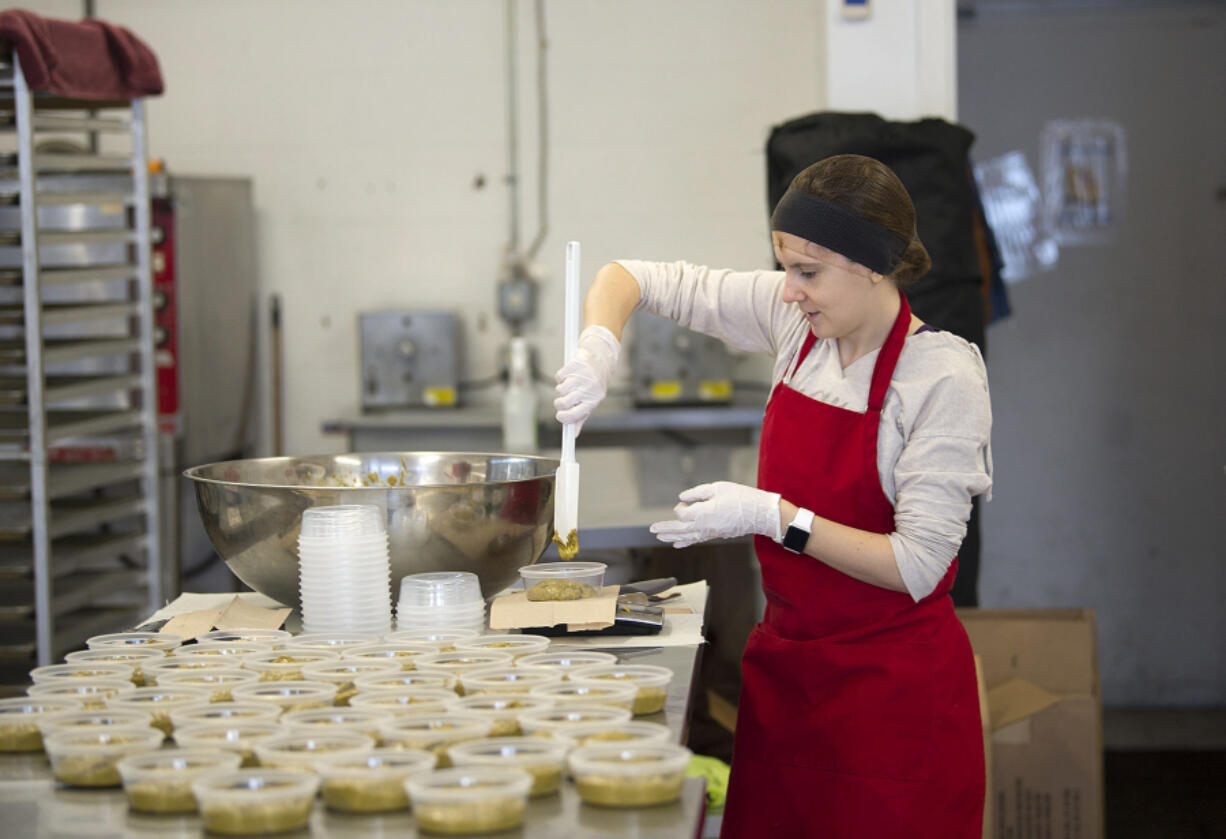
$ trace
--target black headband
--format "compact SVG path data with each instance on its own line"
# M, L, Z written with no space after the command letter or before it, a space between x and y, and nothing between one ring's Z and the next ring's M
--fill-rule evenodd
M771 217L771 230L792 234L840 254L882 275L889 275L897 266L907 246L895 234L819 197L794 189L788 189L779 201Z

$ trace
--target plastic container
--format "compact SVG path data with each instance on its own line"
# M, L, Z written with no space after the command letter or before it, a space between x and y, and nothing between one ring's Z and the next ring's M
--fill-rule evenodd
M337 706L347 706L357 691L354 680L366 675L397 674L403 672L396 661L382 660L373 660L359 661L342 659L337 661L316 662L303 665L303 674L306 680L324 681L337 685L338 692L334 702Z
M390 563L385 511L376 505L336 505L310 508L303 512L298 543L299 592L303 627L307 633L371 633L371 640L391 628Z
M308 508L303 511L299 533L301 538L313 539L358 538L381 535L386 532L385 514L381 508L375 505L330 505Z
M606 681L624 683L631 683L637 686L637 691L634 697L632 710L635 715L644 715L658 712L664 709L667 699L667 691L674 674L670 668L652 665L622 664L578 668L569 673L569 679L576 683L600 683Z
M458 676L441 670L424 672L419 670L403 671L391 673L360 676L354 682L359 695L369 691L390 691L414 690L423 688L444 689L454 692L458 683Z
M240 719L199 723L177 727L174 734L175 743L182 748L218 749L236 754L240 757L241 766L245 768L259 765L254 750L255 744L285 732L274 719Z
M259 681L259 674L252 671L234 667L230 668L210 668L169 672L159 675L157 687L166 688L177 686L201 687L209 691L209 701L214 703L233 701L232 688L237 685L255 683Z
M543 636L528 634L486 634L470 640L455 642L455 651L474 651L481 652L490 651L509 652L515 661L524 656L546 652L550 645L550 638Z
M70 786L87 787L117 787L122 781L115 764L122 758L134 754L155 750L163 740L163 733L144 724L125 727L117 726L100 731L61 731L44 735L44 747L50 760L53 775L57 780Z
M208 688L184 685L166 687L160 686L137 688L131 693L107 699L107 709L127 709L147 712L152 716L151 724L169 736L173 731L173 722L169 714L172 709L207 703L213 691Z
M180 636L171 633L139 632L134 631L104 634L87 638L86 644L89 649L116 648L114 647L129 648L134 647L156 649L168 653L181 645L184 639Z
M631 745L589 745L573 749L568 758L568 765L581 798L587 803L618 808L650 806L670 803L679 799L692 752L688 748L673 744L635 744Z
M232 628L228 629L216 629L198 636L198 642L209 643L254 642L268 644L275 647L292 637L292 633L282 629L254 628Z
M403 641L427 643L433 644L439 652L448 652L454 650L454 642L478 637L481 633L479 629L467 628L438 628L434 629L413 627L399 630L384 635L384 641L396 643Z
M568 732L579 726L602 725L611 726L630 721L631 713L628 708L582 703L575 703L551 708L525 710L517 716L524 735L570 736Z
M40 724L49 717L78 711L81 706L75 699L22 697L0 699L0 752L37 752L43 750L43 744Z
M322 756L316 764L316 772L321 777L320 793L326 806L334 810L349 813L370 813L389 812L408 809L410 805L404 782L409 778L432 769L436 762L436 756L429 752L412 749L391 749L381 748L362 758Z
M467 671L460 676L460 682L463 692L467 696L483 693L516 693L527 694L533 686L561 683L563 674L556 669L509 666L498 666Z
M39 729L44 737L59 732L88 732L112 730L117 728L148 727L152 725L151 713L142 710L120 709L108 709L84 711L78 709L72 711L43 715L38 724Z
M109 663L66 663L37 667L30 671L30 677L33 684L45 684L67 679L111 679L132 681L134 666L129 664Z
M394 716L380 724L380 738L383 745L392 748L407 748L424 750L437 755L439 767L450 766L447 749L454 744L488 737L493 721L476 714L445 711L441 712L417 712Z
M375 748L375 739L369 736L352 732L297 733L281 733L253 744L256 755L261 767L313 771L316 763L324 754L339 757L366 757Z
M566 754L570 747L566 742L536 737L496 737L474 741L453 746L449 751L453 765L459 768L472 766L516 769L528 772L533 777L533 784L529 791L530 798L556 793L562 782Z
M432 644L416 642L381 642L344 649L341 654L342 661L394 661L401 670L410 671L415 669L414 659L421 655L438 652L438 647Z
M667 726L656 723L631 720L615 724L602 723L582 724L566 728L564 736L578 746L611 743L626 744L655 743L669 743L673 741L673 733Z
M160 661L152 661L143 665L142 670L145 676L146 686L155 686L163 674L210 669L231 669L236 666L241 666L241 661L237 662L224 657L216 656L197 656L193 657L167 656L163 655Z
M197 808L191 784L196 780L214 774L236 770L241 760L239 755L225 751L179 749L150 754L128 756L118 761L116 767L121 777L129 808L135 811L161 814L194 813Z
M603 587L607 564L598 562L560 561L523 566L519 570L528 600L574 600L598 595Z
M417 661L417 672L423 673L438 672L448 673L458 678L468 672L479 669L501 666L510 666L512 662L512 654L505 652L492 651L476 652L464 652L455 650L450 652L443 652L419 657ZM462 686L456 689L462 693Z
M280 647L288 650L293 649L322 650L334 652L342 656L344 651L354 647L376 643L381 639L379 633L331 632L315 632L293 636Z
M266 682L292 680L299 681L304 679L303 665L314 662L339 660L339 654L332 650L295 651L277 650L243 657L241 663L243 668L259 672L261 681Z
M32 698L61 698L75 700L83 710L104 709L108 699L132 693L136 688L130 680L104 679L91 680L81 679L68 679L51 683L31 686L26 693Z
M255 721L277 722L280 715L280 709L271 703L259 702L232 702L214 703L176 708L170 711L171 720L176 732L182 727L215 722L235 723Z
M632 713L635 698L638 689L636 685L613 682L577 682L572 678L559 683L542 685L533 688L529 691L530 695L551 698L559 705L575 702L600 704L621 707Z
M287 733L309 734L353 733L368 737L377 743L379 736L379 723L392 715L388 710L376 708L347 708L321 709L289 712L281 718L280 723Z
M123 664L133 667L131 679L134 685L138 687L147 685L146 678L142 666L152 662L164 661L167 655L161 650L150 649L113 647L94 650L78 650L65 655L66 663L103 664Z
M398 603L398 610L407 607L420 608L466 606L470 604L484 604L478 577L471 572L453 571L419 573L407 575L401 579Z
M547 667L560 669L566 678L572 670L579 667L617 663L617 657L613 654L596 651L571 651L567 652L548 652L526 655L515 660L515 666Z
M350 699L350 709L360 709L378 712L386 716L396 716L411 713L440 713L450 709L451 705L458 697L453 689L435 688L414 688L399 690L378 690L362 692Z
M308 824L320 780L312 773L262 769L243 769L204 777L193 782L192 789L196 798L203 825L206 830L225 835L258 835L279 833L300 829Z
M283 713L290 711L332 707L337 693L337 686L326 682L299 680L285 680L236 686L232 691L235 701L254 701L271 703L279 707Z
M270 652L274 649L272 642L238 641L218 642L214 641L192 644L176 648L171 655L176 658L216 657L228 659L228 666L240 666L241 660L247 656Z
M533 785L533 777L523 770L471 766L414 775L404 782L413 807L417 826L422 831L445 834L475 834L499 832L515 828L522 825L529 791Z
M524 694L504 693L483 693L475 695L455 698L449 703L449 710L475 714L488 718L493 722L488 737L518 736L523 733L519 723L519 715L530 710L546 710L555 706L552 701Z

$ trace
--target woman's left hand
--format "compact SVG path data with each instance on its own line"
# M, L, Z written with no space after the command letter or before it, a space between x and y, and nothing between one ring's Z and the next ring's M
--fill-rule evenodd
M720 481L693 487L682 492L679 497L681 502L674 509L676 520L652 523L650 530L659 539L680 548L717 538L734 538L746 535L761 534L777 541L781 538L780 495L733 482Z

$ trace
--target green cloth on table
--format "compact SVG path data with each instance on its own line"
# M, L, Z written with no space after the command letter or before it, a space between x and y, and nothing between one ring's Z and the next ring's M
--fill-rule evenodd
M713 808L722 808L726 799L730 768L728 764L716 758L702 755L693 755L686 771L686 775L690 777L702 777L706 779L706 795L708 807Z

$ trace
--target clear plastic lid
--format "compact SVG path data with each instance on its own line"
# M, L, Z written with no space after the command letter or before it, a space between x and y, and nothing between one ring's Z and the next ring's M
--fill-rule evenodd
M425 672L418 670L360 676L353 681L360 695L368 691L411 690L423 688L442 689L454 692L459 679L456 675L442 671Z
M636 685L613 682L577 682L572 679L563 682L533 687L530 691L531 695L550 698L560 705L573 702L596 703L621 707L631 710L638 689Z
M389 710L377 708L334 707L288 712L281 718L281 724L288 732L300 734L347 732L355 733L377 739L379 731L379 723L391 716Z
M586 703L573 703L551 708L525 710L518 715L520 725L525 734L531 735L541 732L549 734L561 734L567 736L567 731L583 725L612 725L627 722L632 718L629 708Z
M143 632L134 631L105 634L94 636L87 639L86 644L89 649L120 647L141 647L160 650L168 652L180 646L184 639L180 636L171 633Z
M49 683L32 685L26 692L31 698L62 698L75 700L79 706L92 707L104 707L107 700L113 697L127 695L137 689L130 680L108 679L66 679Z
M401 670L412 670L416 667L412 660L421 655L437 652L437 646L425 642L382 642L352 647L342 651L342 660L386 660L395 661Z
M441 712L449 709L452 703L458 698L454 690L441 688L408 688L400 690L375 690L362 692L350 698L350 708L376 711L388 715L400 715L408 713L431 712Z
M190 658L203 657L224 658L233 660L232 666L238 666L237 662L246 656L266 653L272 651L274 642L268 641L213 641L211 642L201 642L178 647L172 653L172 658Z
M303 649L331 651L341 655L348 649L379 642L380 637L379 633L337 632L313 632L293 636L281 646L285 649Z
M401 579L399 601L400 607L434 607L465 606L471 604L484 604L478 577L474 573L458 571L446 571L444 572L430 572L407 575Z
M580 724L566 728L563 736L578 745L650 743L670 743L673 739L673 733L667 726L656 723L630 720L625 722Z
M112 663L71 662L69 663L37 667L30 671L31 680L36 685L68 679L104 679L131 680L135 668L132 664Z
M254 628L230 628L228 629L216 629L198 636L198 641L204 643L218 643L251 642L271 644L275 646L292 637L292 633L282 629Z
M271 719L241 718L243 719L220 720L176 726L173 736L175 743L182 748L221 749L243 753L252 752L255 743L285 732L275 720Z
M549 648L551 641L548 637L530 634L510 633L480 635L473 639L456 642L455 651L498 651L511 653L515 659L527 655L543 653Z
M438 671L450 673L457 676L470 671L484 668L500 666L510 666L513 662L513 656L510 652L493 651L469 652L454 650L449 652L442 652L419 657L416 661L417 671Z
M353 684L357 678L368 675L394 674L402 672L398 661L388 659L342 660L309 663L302 666L303 675L306 679L324 681L340 685Z
M494 737L455 745L448 751L455 766L474 764L512 766L535 766L545 764L562 764L569 748L568 744L562 741L537 737Z
M337 685L324 682L301 680L262 681L254 684L238 685L231 690L235 701L257 701L275 704L283 710L295 710L332 705L338 690Z
M407 789L415 807L433 803L475 804L489 799L506 797L525 799L532 784L532 775L520 770L506 768L470 766L439 770L414 776L406 781Z
M91 731L133 727L150 726L152 718L148 711L128 709L103 709L85 711L77 710L40 715L38 727L44 736L54 732Z
M280 714L280 709L271 703L246 701L239 702L231 701L187 706L171 709L170 717L175 728L206 723L236 723L252 721L262 721L275 722Z
M446 711L442 712L413 712L394 716L380 724L380 733L383 744L390 747L401 746L428 750L437 746L486 737L492 725L492 720L476 714Z
M581 746L571 751L568 757L569 767L576 777L588 773L626 777L645 777L673 773L684 773L693 754L687 747L668 743L632 743L628 744L606 744Z
M458 628L421 628L415 627L408 629L399 629L384 636L384 640L390 642L410 641L415 642L422 642L434 644L439 651L447 651L454 648L454 642L474 638L481 634L479 630Z
M570 651L566 652L548 652L532 654L518 658L515 662L516 666L548 667L560 669L567 673L576 668L590 666L612 664L617 663L617 657L613 654L596 651Z
M377 748L364 757L321 755L315 769L325 781L337 778L360 780L371 779L403 779L415 774L431 770L437 762L436 754L416 749Z
M499 666L468 671L460 676L462 686L466 695L484 692L511 693L528 693L532 687L549 684L561 683L564 674L556 668L538 668L514 666Z
M375 746L375 739L358 732L337 732L283 733L254 743L254 751L261 765L266 767L312 769L317 761L324 755L339 757L364 757L370 754Z
M164 661L166 657L165 653L161 650L149 648L131 647L106 647L97 649L76 650L65 655L65 662L72 663L105 664L129 664L139 672L145 663Z

